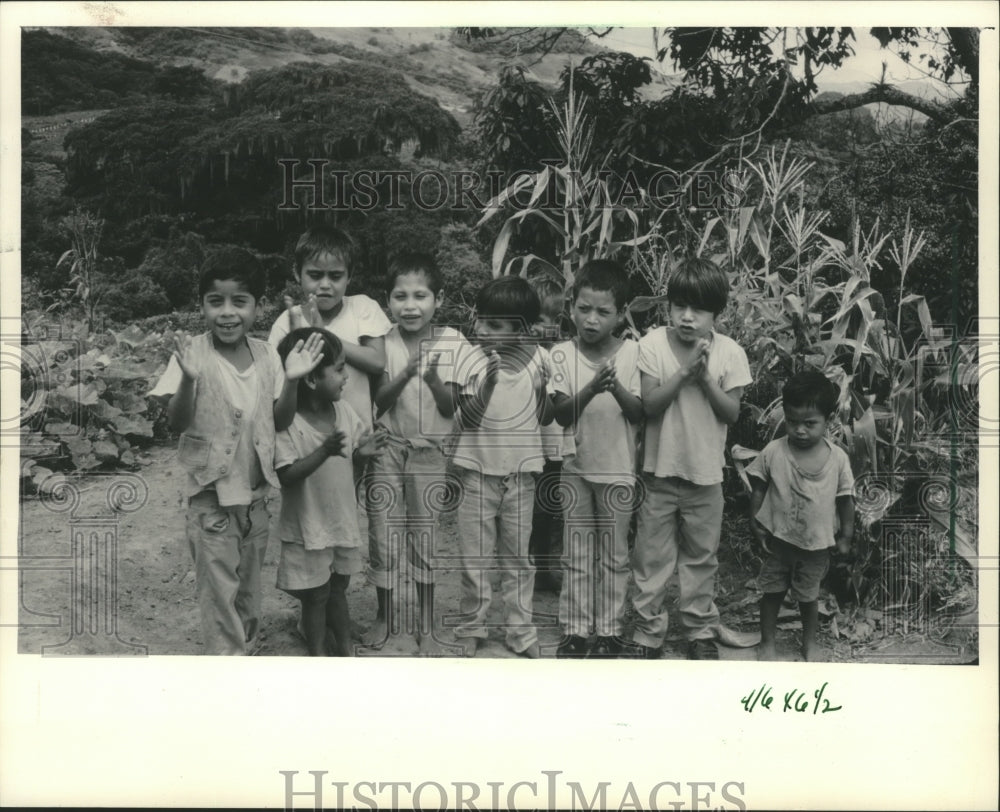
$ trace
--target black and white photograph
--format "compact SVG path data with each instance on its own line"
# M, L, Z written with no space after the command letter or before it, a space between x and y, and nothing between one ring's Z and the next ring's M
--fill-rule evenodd
M753 4L549 4L265 4L8 3L2 10L3 708L0 796L15 804L523 809L990 808L997 802L997 207L997 7L969 4L811 4L796 18ZM83 761L68 768L77 787L45 783L69 749Z

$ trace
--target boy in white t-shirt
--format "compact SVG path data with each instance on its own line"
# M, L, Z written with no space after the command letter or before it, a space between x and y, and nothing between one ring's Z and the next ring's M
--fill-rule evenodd
M528 553L536 475L542 471L544 459L540 426L551 423L551 402L546 390L550 362L546 351L538 347L530 328L538 321L540 305L537 295L523 278L505 275L488 283L480 291L476 301L475 336L479 346L468 354L468 361L460 372L461 387L459 419L462 431L454 453L453 463L461 469L462 496L458 516L462 569L461 616L454 632L457 638L471 638L465 653L474 656L478 642L487 638L486 621L491 601L490 570L499 569L504 606L507 648L530 659L541 656L533 616L533 594L535 570Z
M626 280L624 269L610 260L593 260L582 269L574 284L571 315L578 337L552 347L554 416L559 425L575 428L575 449L562 465L562 483L569 496L565 514L564 573L559 615L565 637L556 651L556 657L617 657L628 649L622 642L626 592L629 578L628 529L633 509L637 428L643 417L638 361L639 344L613 335L624 319ZM588 646L587 639L596 626L596 640Z
M377 302L363 294L345 295L350 280L355 250L353 241L344 231L325 225L317 225L303 233L297 243L294 254L294 273L307 300L304 305L294 305L286 299L287 309L278 316L270 331L269 340L275 348L291 329L308 326L324 327L338 337L343 345L350 374L343 397L369 429L373 426L371 381L378 381L385 367L384 336L392 326Z
M666 594L669 577L678 570L680 592L678 607L689 659L718 659L715 641L720 615L714 601L723 510L722 476L727 428L738 420L743 389L752 381L745 353L733 340L714 331L715 319L726 306L730 283L724 271L708 259L694 258L680 262L669 277L667 289L671 326L653 329L640 340L639 364L644 412L646 416L643 471L644 498L639 510L632 569L637 590L632 600L637 617L632 638L646 658L659 659L667 625Z
M459 390L455 378L460 359L468 350L468 342L455 328L433 325L435 312L442 300L442 276L431 256L408 251L393 258L387 280L389 310L396 322L385 337L386 368L375 395L377 424L387 429L387 447L374 463L367 481L370 521L375 525L370 537L368 581L376 587L378 606L375 623L362 637L362 643L379 649L396 630L393 615L394 591L399 581L399 561L404 550L416 588L419 610L418 651L423 657L445 653L434 630L433 602L435 575L432 563L434 543L441 509L446 503L444 441L452 432Z
M290 426L277 435L274 465L283 491L279 528L281 547L276 586L299 600L302 608L301 628L311 656L352 656L351 625L346 594L351 575L362 569L354 480L370 459L377 457L385 441L383 432L364 427L355 410L341 400L348 378L345 354L340 340L324 329L311 327L295 329L279 343L279 353L286 365L295 346L302 342L320 342L323 351L318 366L299 383L297 411Z

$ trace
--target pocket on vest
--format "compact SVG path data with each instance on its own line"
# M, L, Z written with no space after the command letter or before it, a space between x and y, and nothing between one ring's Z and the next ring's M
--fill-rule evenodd
M186 434L182 434L179 439L178 454L178 462L187 469L198 469L207 467L211 448L211 441L201 438Z

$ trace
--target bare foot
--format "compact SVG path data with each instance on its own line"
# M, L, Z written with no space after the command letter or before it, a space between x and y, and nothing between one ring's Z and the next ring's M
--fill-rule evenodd
M537 659L541 658L540 648L537 642L530 645L525 649L516 653L520 656L530 659Z
M461 648L465 657L475 657L478 648L480 644L480 638L474 637L469 637L465 638L457 638L456 641Z
M449 653L432 634L418 635L418 656L433 657L447 656Z
M820 646L813 644L802 647L801 652L804 661L809 662L822 662L826 661L826 654Z
M774 643L766 644L761 643L758 647L757 652L757 659L760 661L772 661L777 659L776 650Z
M372 625L361 637L361 642L364 646L375 649L381 649L385 644L388 638L388 627L385 619L381 618L377 618Z

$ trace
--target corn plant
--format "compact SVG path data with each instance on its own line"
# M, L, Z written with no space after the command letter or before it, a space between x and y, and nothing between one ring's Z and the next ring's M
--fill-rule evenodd
M607 168L608 156L595 156L593 148L593 122L586 112L586 99L573 93L572 78L568 98L561 108L550 100L560 154L557 160L543 161L539 171L519 173L505 189L488 202L477 224L477 228L503 212L515 201L517 210L506 219L495 241L492 257L493 277L511 273L527 276L529 269L539 269L570 288L580 268L593 258L613 258L622 248L641 245L649 239L653 230L643 228L637 209L615 205ZM557 265L534 253L508 257L510 244L522 224L529 219L541 223L556 240ZM620 239L623 228L628 235Z
M57 268L68 262L70 275L68 293L71 299L81 306L88 329L93 327L96 311L103 293L101 289L100 280L98 247L102 237L105 221L77 207L73 213L62 219L61 224L71 239L71 247L63 253L57 262Z

